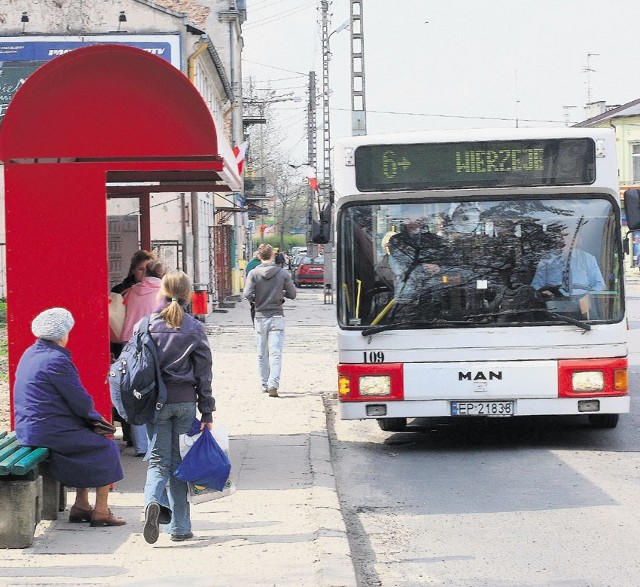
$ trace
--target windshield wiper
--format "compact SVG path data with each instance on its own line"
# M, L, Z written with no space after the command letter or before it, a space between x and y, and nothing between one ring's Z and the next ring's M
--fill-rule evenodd
M543 313L556 319L579 327L586 331L591 330L591 325L588 323L581 320L575 319L568 316L551 311L547 309L540 309Z
M491 313L471 315L467 318L475 318L497 316L514 315L535 312L539 312L558 320L581 328L586 331L591 330L591 326L589 323L561 314L549 310L545 308L524 308L522 309L514 309ZM530 323L535 323L533 322L527 321Z

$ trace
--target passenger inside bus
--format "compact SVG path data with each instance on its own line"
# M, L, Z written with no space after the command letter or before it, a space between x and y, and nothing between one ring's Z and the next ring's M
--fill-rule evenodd
M394 317L409 319L433 319L447 314L449 310L457 310L466 302L460 295L466 285L471 284L474 278L473 272L466 268L465 258L472 249L470 246L460 246L459 240L472 234L479 222L479 210L462 205L458 207L448 223L444 223L440 216L425 216L416 205L406 210L400 232L391 237L388 244L389 252L388 263L394 275L395 299ZM443 234L437 234L431 230L437 230ZM452 297L460 298L453 301Z
M601 291L605 289L605 282L595 257L591 254L571 244L567 245L561 236L557 242L556 249L544 256L539 263L531 285L547 298L555 297L583 296L591 291Z
M383 254L379 261L375 265L374 269L377 280L382 286L393 292L394 288L394 274L389 264L389 241L396 233L395 231L391 230L384 235L381 241L381 249Z

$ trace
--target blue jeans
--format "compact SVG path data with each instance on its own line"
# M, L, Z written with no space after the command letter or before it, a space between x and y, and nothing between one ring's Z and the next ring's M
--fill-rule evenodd
M130 432L134 450L136 454L143 454L147 452L148 448L147 428L146 425L133 425L133 423L130 427Z
M278 389L280 381L281 368L282 364L282 354L284 343L284 316L275 316L267 318L256 316L254 326L256 337L259 374L263 390L272 388Z
M157 502L161 507L160 523L168 523L171 534L186 534L191 531L190 506L187 500L187 483L176 478L173 474L182 459L179 452L179 435L189 432L196 414L196 402L168 403L160 410L157 426L157 438L151 452L144 491L145 507L152 501ZM153 436L154 426L146 425L149 438ZM170 522L167 513L171 516ZM169 489L167 493L167 482Z

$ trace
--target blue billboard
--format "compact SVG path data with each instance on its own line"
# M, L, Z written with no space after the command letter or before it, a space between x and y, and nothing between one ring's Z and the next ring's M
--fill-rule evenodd
M98 44L122 44L139 48L166 60L177 68L181 68L180 38L178 34L133 35L123 34L104 34L106 35L61 36L0 37L0 123L4 115L9 103L17 91L37 68L56 57L82 47Z

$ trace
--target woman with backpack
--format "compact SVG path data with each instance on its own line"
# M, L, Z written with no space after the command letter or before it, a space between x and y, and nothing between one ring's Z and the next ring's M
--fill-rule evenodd
M184 307L189 303L191 295L191 284L187 275L180 271L166 273L162 279L159 295L164 306L159 313L151 314L149 332L157 347L159 357L161 377L167 388L167 399L160 411L157 424L147 425L148 435L152 440L145 489L145 519L143 535L147 543L154 544L159 536L159 524L166 524L174 542L192 539L190 512L187 483L176 478L173 473L181 461L178 441L179 435L189 432L196 417L196 406L200 414L200 429L212 429L212 413L215 409L215 401L212 395L212 356L202 323L185 312Z
M161 279L166 271L165 264L158 260L149 260L146 265L144 278L130 287L124 301L126 312L122 333L122 342L125 343L132 338L135 325L145 316L151 314L158 306L158 295L161 285ZM148 447L147 431L144 425L130 424L130 434L133 444L134 453L136 457L142 457L146 454Z
M32 321L31 329L37 341L22 354L15 375L14 398L15 431L19 443L23 446L45 447L50 449L50 475L66 487L74 487L76 492L75 501L70 510L68 521L72 523L88 522L92 527L121 526L126 524L125 520L112 514L108 502L111 485L124 477L118 447L109 436L116 431L95 408L92 397L83 386L67 346L70 332L74 325L74 318L67 309L57 307L44 310ZM89 504L89 488L95 488L95 507Z

